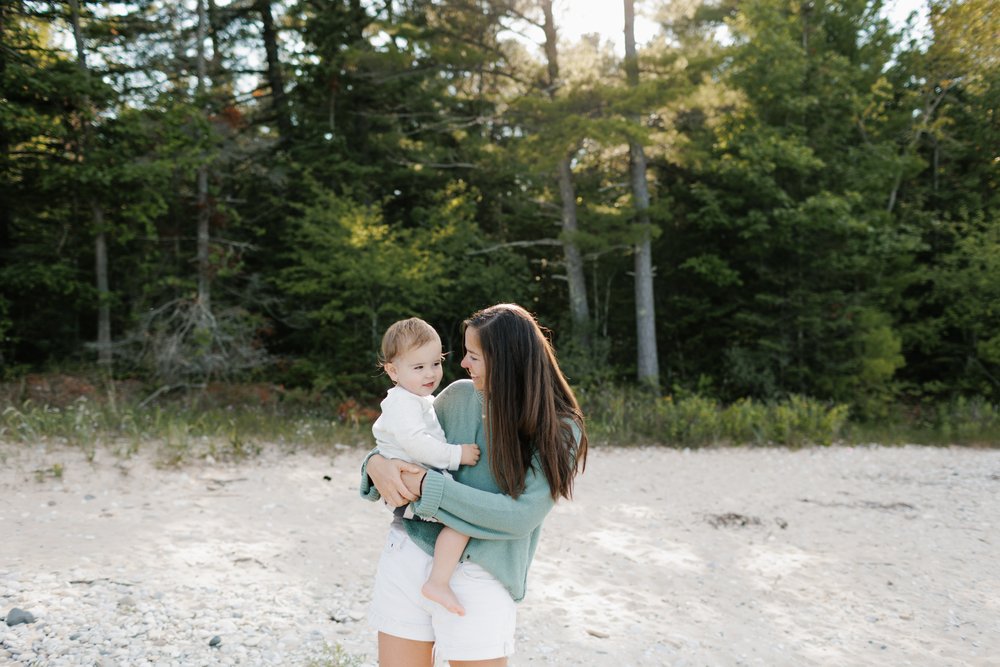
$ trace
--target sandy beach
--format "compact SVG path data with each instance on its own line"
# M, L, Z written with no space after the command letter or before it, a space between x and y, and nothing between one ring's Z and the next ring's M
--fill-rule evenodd
M664 665L1000 665L1000 581L996 532L1000 510L1000 449L845 447L806 449L637 449L594 448L573 502L561 502L547 521L519 615L515 665L659 666ZM99 449L92 461L70 447L0 444L0 616L17 607L34 615L35 623L0 625L0 664L53 665L375 664L375 638L364 622L370 586L390 515L384 507L358 498L359 449L341 447L326 456L267 447L259 457L238 464L201 462L178 468L159 468L152 453L124 458Z

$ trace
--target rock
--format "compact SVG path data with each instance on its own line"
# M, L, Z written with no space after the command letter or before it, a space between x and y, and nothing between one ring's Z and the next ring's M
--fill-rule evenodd
M215 635L210 639L209 644L210 647L218 647L222 643L221 636Z
M12 608L6 616L6 624L11 627L20 624L26 624L34 623L36 619L30 612L17 608Z

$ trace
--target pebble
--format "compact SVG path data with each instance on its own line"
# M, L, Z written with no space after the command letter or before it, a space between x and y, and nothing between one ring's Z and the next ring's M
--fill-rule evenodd
M36 619L32 613L16 607L13 608L7 613L5 621L8 626L12 627L21 624L29 624L34 623Z

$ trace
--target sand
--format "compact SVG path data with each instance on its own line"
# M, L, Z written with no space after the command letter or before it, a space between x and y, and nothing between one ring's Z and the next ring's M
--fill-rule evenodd
M806 449L741 449L594 448L573 502L561 502L547 520L519 614L515 665L1000 665L1000 551L995 533L1000 502L1000 450L874 446ZM0 664L337 664L332 651L339 647L341 664L375 665L375 638L364 622L370 585L390 516L385 507L359 499L356 491L361 450L341 447L326 455L266 447L259 457L240 463L200 463L161 469L151 453L124 458L99 449L92 461L68 447L0 444L0 616L17 607L34 613L36 623L0 627Z

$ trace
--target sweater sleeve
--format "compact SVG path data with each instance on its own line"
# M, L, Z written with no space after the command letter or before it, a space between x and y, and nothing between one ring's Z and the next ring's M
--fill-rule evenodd
M439 473L429 471L424 479L422 495L413 505L415 513L424 518L433 518L470 537L487 540L519 539L528 535L540 525L555 503L551 495L549 483L534 464L527 474L524 492L515 499L505 494L481 490L462 484Z
M379 449L375 448L366 455L362 463L361 470L361 481L359 491L362 498L371 501L378 501L381 497L371 478L367 475L367 466L368 462L372 456L379 453Z

